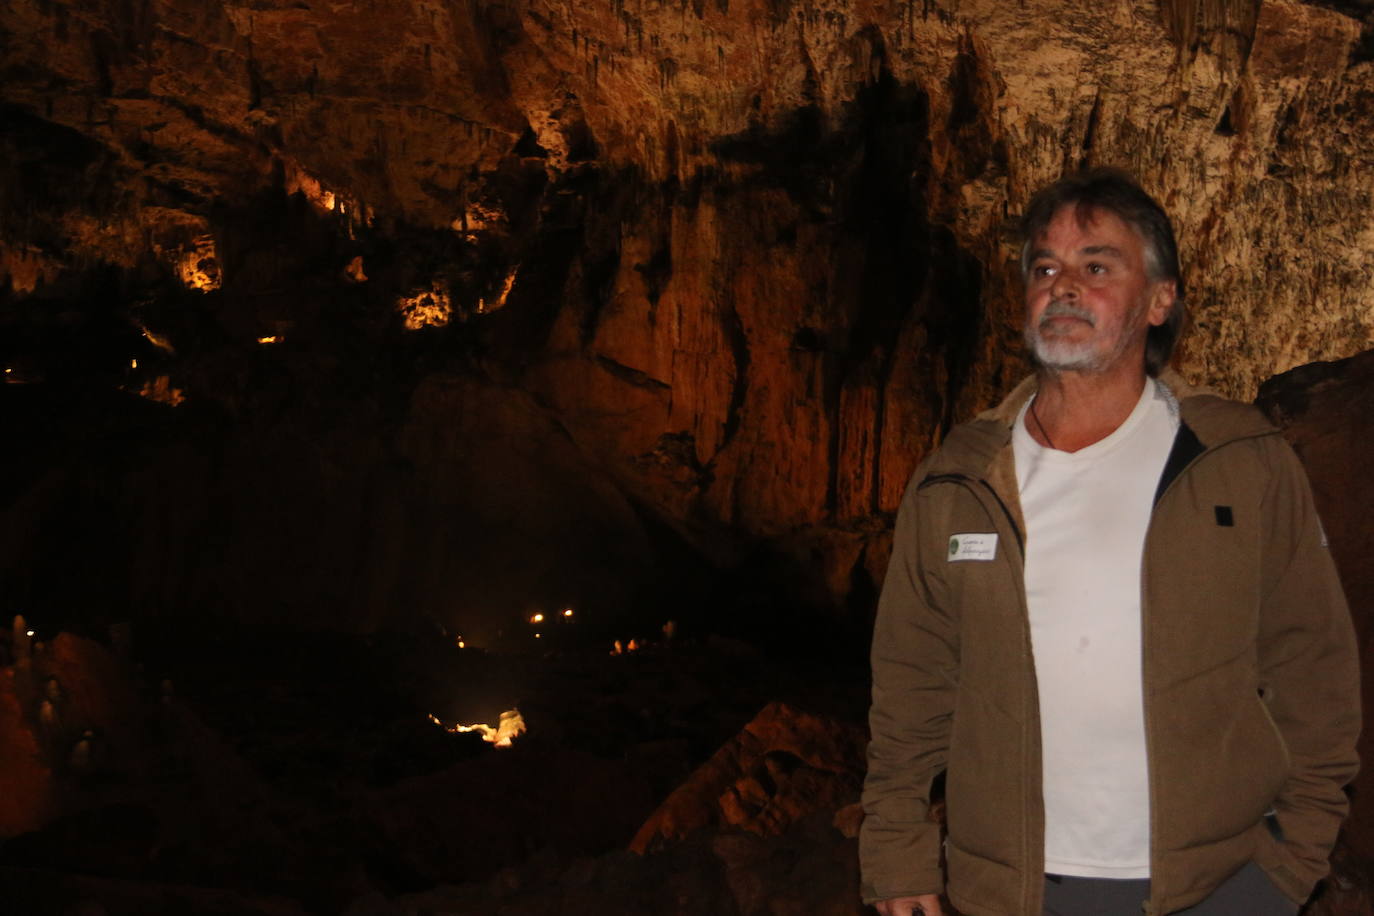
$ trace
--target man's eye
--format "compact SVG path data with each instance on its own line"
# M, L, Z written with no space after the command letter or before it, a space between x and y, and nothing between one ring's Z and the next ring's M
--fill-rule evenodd
M1032 274L1037 277L1049 277L1054 276L1057 271L1052 265L1034 265L1031 270Z
M1088 273L1096 275L1106 274L1107 270L1106 265L1096 262L1092 262L1087 265Z

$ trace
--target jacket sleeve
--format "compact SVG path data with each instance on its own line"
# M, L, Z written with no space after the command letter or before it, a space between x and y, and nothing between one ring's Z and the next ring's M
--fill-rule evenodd
M1276 882L1295 900L1305 900L1316 883L1328 872L1328 859L1349 804L1344 789L1359 769L1355 745L1361 727L1360 692L1357 646L1345 598L1318 519L1307 478L1294 452L1279 440L1272 452L1270 483L1265 497L1264 576L1258 640L1261 686L1268 707L1289 751L1290 775L1274 804L1282 838L1265 864Z
M958 661L957 622L933 595L930 578L922 567L916 510L919 469L905 495L897 518L893 551L880 598L871 653L873 685L867 774L863 794L864 819L860 837L862 892L866 902L901 896L942 892L941 828L930 815L931 783L946 765Z

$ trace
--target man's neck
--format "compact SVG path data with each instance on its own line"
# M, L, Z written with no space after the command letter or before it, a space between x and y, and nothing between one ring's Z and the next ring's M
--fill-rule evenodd
M1104 373L1060 372L1040 369L1038 391L1025 420L1027 430L1038 443L1068 452L1075 452L1107 437L1128 418L1138 402L1148 376L1141 370Z

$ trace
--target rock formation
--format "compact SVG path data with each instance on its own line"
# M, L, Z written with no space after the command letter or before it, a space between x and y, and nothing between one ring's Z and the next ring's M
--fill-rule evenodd
M629 848L640 854L679 842L698 830L732 828L767 837L779 835L818 810L832 812L857 798L864 770L863 752L867 739L863 731L851 724L805 713L782 703L771 703L672 793L638 831Z
M0 657L10 656L14 663L0 666L0 750L0 779L11 788L0 803L0 837L7 838L40 828L78 802L83 782L104 773L113 764L134 770L139 765L143 726L137 713L138 703L126 664L95 641L63 633L50 643L36 642L26 656L18 643L24 631L18 631L13 639L0 644Z
M1178 218L1193 318L1181 365L1201 380L1246 397L1272 372L1370 346L1369 133L1374 83L1361 3L1171 2L1156 6L970 2L551 2L274 4L19 2L0 12L5 195L0 240L6 378L126 390L232 431L223 445L174 429L170 447L139 460L169 467L178 506L231 543L261 543L224 562L181 525L135 519L103 537L132 536L142 558L109 572L132 605L231 599L238 615L267 603L288 619L368 628L394 616L398 579L427 584L458 575L428 555L472 555L435 519L362 530L467 470L449 420L507 428L512 411L542 413L534 459L556 450L536 489L563 488L569 460L595 467L596 484L571 514L601 518L617 544L643 540L643 514L661 535L729 566L764 542L810 570L795 590L821 604L871 592L883 562L882 532L914 465L950 424L989 402L1021 372L1010 227L1032 188L1070 167L1105 162L1134 168ZM51 502L70 483L40 448L47 488L18 457L23 507L9 506L10 541L31 552L34 521L76 511ZM102 470L102 512L158 501L150 482ZM552 553L554 568L619 572L640 562L632 546L603 561ZM284 513L329 520L317 550L303 550ZM287 512L231 505L269 477ZM311 573L300 588L283 587L267 560L278 551ZM488 596L439 584L441 617ZM46 593L12 566L21 596ZM504 601L539 601L534 587Z

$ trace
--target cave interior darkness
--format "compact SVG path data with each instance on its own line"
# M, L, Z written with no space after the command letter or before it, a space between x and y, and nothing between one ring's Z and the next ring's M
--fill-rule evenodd
M59 255L61 270L12 271L0 298L5 544L2 609L16 625L0 639L16 713L7 721L18 754L0 864L10 898L27 913L344 912L364 901L469 885L472 912L488 912L491 881L601 856L608 888L657 910L657 869L694 875L693 906L720 913L733 908L715 867L666 860L640 875L616 859L665 798L772 702L790 703L848 736L847 771L816 770L852 805L866 693L865 649L881 561L849 562L837 587L821 578L815 550L714 518L698 504L679 516L603 467L529 378L548 357L553 326L571 310L589 342L621 268L619 224L629 219L661 227L648 261L634 265L652 303L674 271L665 226L702 195L739 217L765 201L784 213L753 218L781 238L819 226L857 262L860 308L847 332L800 326L785 346L819 368L818 395L834 413L848 373L891 373L902 325L916 309L951 386L968 372L979 321L977 263L925 220L910 163L921 164L925 100L883 76L834 130L805 109L774 135L757 130L719 143L721 161L744 161L762 177L661 183L587 160L551 184L537 143L523 135L483 185L504 216L504 231L482 235L419 227L293 189L280 164L238 200L188 198L183 188L144 183L134 204L126 164L100 143L14 103L1 108L5 236L11 252ZM124 219L134 207L139 247L109 259L72 253L72 233ZM773 748L756 768L773 796L788 778L812 808L829 798L807 781L804 755ZM435 724L490 723L517 707L528 729L507 751ZM855 901L852 842L827 825L817 857ZM721 436L727 442L740 425L751 352L733 317L735 381ZM685 434L668 458L701 483L714 475ZM497 311L476 303L497 291L517 263L520 279ZM589 368L661 388L605 356ZM164 215L190 208L205 217L189 231ZM831 471L821 514L837 518L837 484Z

